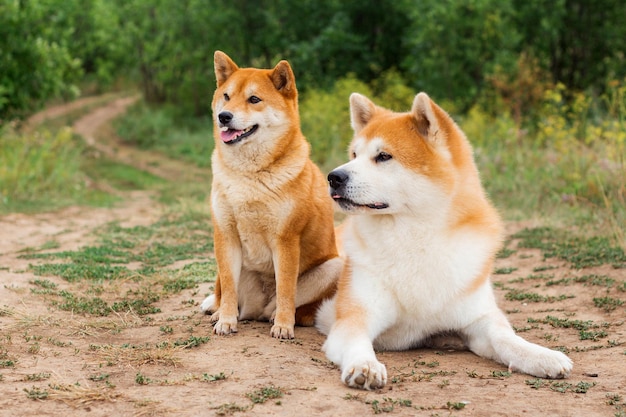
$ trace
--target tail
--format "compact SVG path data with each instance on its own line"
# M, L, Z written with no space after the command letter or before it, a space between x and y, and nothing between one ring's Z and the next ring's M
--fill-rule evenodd
M315 322L316 329L327 336L331 328L335 321L336 317L336 312L335 307L336 297L332 297L332 298L325 300L321 305L317 311Z

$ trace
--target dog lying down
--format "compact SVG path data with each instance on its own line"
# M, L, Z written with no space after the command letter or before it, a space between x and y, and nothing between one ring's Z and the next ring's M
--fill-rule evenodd
M402 350L431 345L434 336L451 332L459 336L464 345L478 355L505 364L510 370L546 378L564 378L572 369L572 361L565 354L529 342L516 335L495 300L490 281L495 255L501 245L503 230L500 218L482 188L470 145L464 134L447 114L423 92L415 97L410 113L397 113L378 107L367 98L355 93L350 96L352 126L355 134L350 147L350 161L328 174L331 196L344 213L350 214L342 236L345 263L335 297L322 304L317 316L317 328L328 336L323 348L328 358L341 367L341 379L352 388L377 389L387 384L387 370L377 359L374 350Z

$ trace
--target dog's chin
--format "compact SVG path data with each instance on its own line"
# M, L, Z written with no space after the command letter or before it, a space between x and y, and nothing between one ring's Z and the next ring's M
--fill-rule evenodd
M227 145L233 145L241 142L246 139L255 134L259 127L258 124L244 130L239 131L231 129L222 130L220 135L223 143Z
M343 197L333 196L333 199L343 212L368 211L372 210L377 211L386 209L390 206L386 203L381 202L369 203L359 203L349 199Z

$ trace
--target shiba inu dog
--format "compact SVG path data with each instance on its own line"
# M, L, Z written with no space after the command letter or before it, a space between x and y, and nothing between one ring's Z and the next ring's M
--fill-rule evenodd
M211 209L214 228L214 242L218 271L214 294L202 301L201 310L211 314L215 334L224 335L237 332L237 320L272 320L271 335L276 338L294 338L294 324L313 326L318 305L334 293L343 263L336 250L333 220L333 201L328 197L326 178L309 158L310 146L301 132L298 110L298 97L294 74L287 61L281 61L272 69L240 68L223 52L215 51L214 63L217 86L212 103L214 119L215 150L212 155L212 172Z
M424 346L436 346L443 335L456 334L465 346L478 355L506 364L510 370L548 378L565 378L572 369L572 361L564 354L529 342L516 335L496 303L490 281L495 254L500 248L503 230L498 214L485 196L474 161L471 147L464 134L447 114L423 92L415 97L410 113L397 113L378 107L367 98L355 93L350 96L352 126L355 133L350 149L351 160L328 174L331 196L339 207L350 216L342 237L346 260L335 297L322 305L317 316L317 328L328 336L323 348L330 360L340 366L342 380L351 387L374 389L383 387L387 379L386 367L376 359L375 350L403 350Z

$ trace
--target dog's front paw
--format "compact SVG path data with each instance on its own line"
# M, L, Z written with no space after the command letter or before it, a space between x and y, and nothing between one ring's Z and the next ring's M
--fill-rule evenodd
M204 299L200 306L200 310L206 314L212 314L218 309L215 305L215 295L213 294Z
M277 323L272 326L271 331L271 336L278 339L294 339L295 336L294 331L294 325L282 325Z
M387 373L385 365L384 365L376 360L367 360L365 361L356 361L344 368L342 375L342 379L346 385L355 388L370 390L378 389L384 387L387 381Z
M237 333L237 320L236 316L234 317L225 317L222 315L218 315L219 318L214 326L213 333L219 335L227 335L233 333ZM217 314L219 313L215 313L212 317Z
M521 357L509 364L509 370L521 372L542 378L559 379L568 377L573 367L571 359L561 352L552 350L547 348L541 347L541 351L531 356L525 358Z

